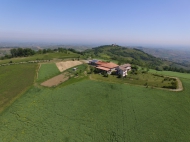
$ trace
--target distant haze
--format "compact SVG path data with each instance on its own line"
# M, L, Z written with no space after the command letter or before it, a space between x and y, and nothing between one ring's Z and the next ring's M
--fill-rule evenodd
M37 42L50 43L73 44L79 44L98 45L115 43L121 45L138 46L161 47L167 47L190 48L190 0L142 0L125 1L107 0L84 0L80 1L76 0L70 0L66 1L58 0L34 0L30 1L22 0L2 0L0 6L1 11L0 14L0 42Z

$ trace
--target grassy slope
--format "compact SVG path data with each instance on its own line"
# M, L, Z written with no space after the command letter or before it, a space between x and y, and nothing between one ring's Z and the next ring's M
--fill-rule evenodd
M142 51L137 49L127 48L119 46L115 46L107 45L106 46L102 46L95 48L89 49L84 52L86 56L94 56L96 58L101 58L107 60L115 60L125 62L133 62L140 65L147 65L155 67L156 66L160 66L164 64L164 62L157 58L153 57L153 56L146 53ZM131 60L134 59L134 61Z
M37 64L21 64L19 65L15 65L0 67L0 111L1 111L20 93L25 90L30 86L32 85L34 81L34 77L36 72Z
M56 63L53 63L49 64L41 64L40 71L39 69L38 77L37 81L43 81L48 79L60 73L60 72L55 64Z
M7 141L88 141L109 141L190 141L189 132L190 134L190 104L189 106L190 98L190 81L186 79L182 79L185 89L183 92L172 92L135 86L100 82L86 80L78 83L55 89L41 89L33 87L0 116L0 140Z

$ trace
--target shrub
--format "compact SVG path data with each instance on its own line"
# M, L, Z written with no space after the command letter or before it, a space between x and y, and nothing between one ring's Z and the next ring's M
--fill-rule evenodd
M121 78L122 77L119 73L118 76L118 78Z
M103 74L104 77L108 77L108 74L106 73Z
M118 73L116 71L112 71L111 75L116 75Z
M142 71L143 74L148 72L146 71Z

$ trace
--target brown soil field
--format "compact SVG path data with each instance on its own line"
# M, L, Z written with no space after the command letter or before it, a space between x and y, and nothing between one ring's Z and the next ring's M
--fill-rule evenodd
M64 74L60 74L60 75L54 77L40 84L43 86L50 87L56 86L65 81L68 80L69 77L65 76Z
M82 62L80 61L67 61L63 62L57 62L56 65L58 68L60 72L62 72L72 67L82 64Z

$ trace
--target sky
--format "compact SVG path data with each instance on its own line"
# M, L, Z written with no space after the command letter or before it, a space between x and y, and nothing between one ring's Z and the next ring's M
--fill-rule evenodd
M0 42L12 41L13 42L47 42L73 44L110 44L115 43L120 45L153 46L171 46L190 47L190 0L0 0Z

